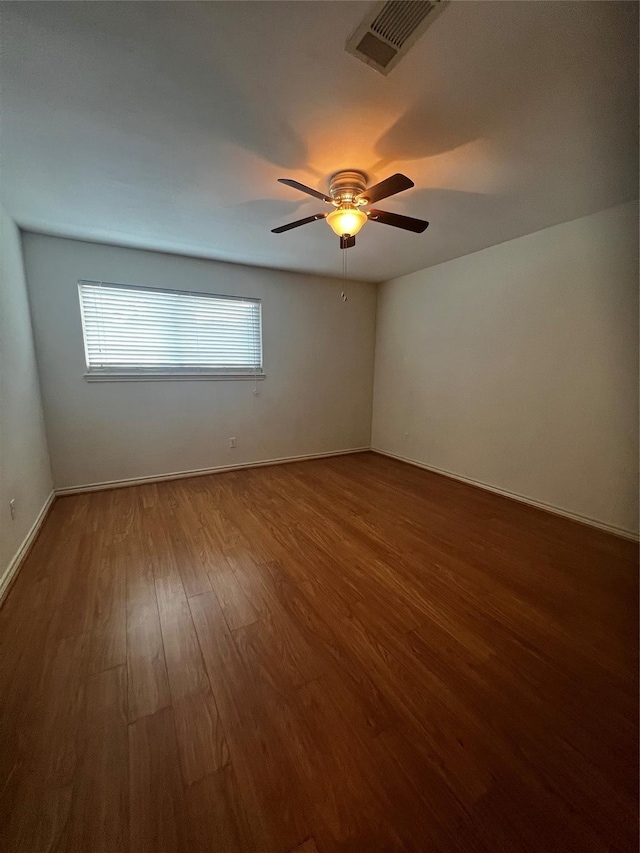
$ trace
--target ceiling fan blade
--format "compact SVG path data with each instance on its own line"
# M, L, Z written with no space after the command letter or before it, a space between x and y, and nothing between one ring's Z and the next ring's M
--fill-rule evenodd
M340 249L347 249L352 247L356 245L356 240L355 236L348 235L344 235L340 237Z
M411 188L414 186L414 182L404 175L397 173L365 190L357 198L366 199L368 204L370 204Z
M314 221L326 218L326 213L319 213L291 223L272 229L272 233L278 234L310 223Z
M415 218L379 210L369 210L368 215L371 220L399 228L417 233L423 233L429 225L429 222Z
M332 203L332 199L330 197L299 182L291 179L278 179L279 182L319 199L320 199L328 203Z

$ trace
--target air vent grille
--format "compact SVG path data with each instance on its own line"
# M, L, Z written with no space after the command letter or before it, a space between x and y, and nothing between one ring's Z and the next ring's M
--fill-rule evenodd
M386 3L371 25L371 30L398 48L401 48L412 33L422 22L435 5L431 0L393 0Z
M347 51L379 72L386 74L393 68L435 19L447 4L449 0L389 0L389 2L379 2L374 5L346 45Z
M395 58L397 51L392 47L376 37L371 32L366 32L357 46L358 51L379 65L386 68L390 61Z

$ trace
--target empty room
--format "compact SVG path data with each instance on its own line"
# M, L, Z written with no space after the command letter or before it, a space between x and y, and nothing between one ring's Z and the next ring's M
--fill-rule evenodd
M0 2L0 850L15 853L636 853L638 839L638 52L639 4L633 0L212 0L208 2L12 2Z

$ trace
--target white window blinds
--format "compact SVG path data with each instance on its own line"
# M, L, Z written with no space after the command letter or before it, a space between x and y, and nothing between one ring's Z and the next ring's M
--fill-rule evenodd
M224 375L229 377L260 374L262 368L261 300L98 282L80 281L79 288L88 374L125 375Z

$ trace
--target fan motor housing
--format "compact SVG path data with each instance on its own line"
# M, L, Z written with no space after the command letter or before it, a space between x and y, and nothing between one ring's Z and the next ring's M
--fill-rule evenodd
M330 178L329 185L329 194L336 204L349 203L353 203L355 198L366 189L368 181L367 175L361 171L353 170L344 170L336 173Z

